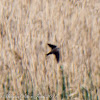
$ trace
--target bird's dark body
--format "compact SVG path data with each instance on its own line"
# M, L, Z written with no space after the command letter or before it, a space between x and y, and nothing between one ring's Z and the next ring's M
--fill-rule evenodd
M59 51L59 47L58 49L57 46L50 44L47 45L53 49L48 53L46 54L47 56L51 54L54 54L56 58L57 62L59 62L60 55Z

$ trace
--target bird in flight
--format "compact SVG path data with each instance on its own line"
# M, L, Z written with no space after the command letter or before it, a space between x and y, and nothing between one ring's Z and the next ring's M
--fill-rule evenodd
M51 49L51 51L45 55L47 56L51 54L54 54L56 58L57 62L59 62L60 55L59 50L59 49L56 45L48 44L48 45Z

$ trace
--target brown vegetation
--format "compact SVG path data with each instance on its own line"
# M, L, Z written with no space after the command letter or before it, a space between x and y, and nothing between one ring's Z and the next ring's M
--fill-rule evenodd
M0 99L4 98L9 95L9 96L21 98L25 99L24 98L25 95L34 97L34 99L41 100L47 99L52 100L56 99L59 100L63 98L67 100L100 100L100 90L100 1L98 0L0 0ZM61 57L60 62L58 65L53 55L46 57L45 55L49 50L47 43L56 44L60 49Z

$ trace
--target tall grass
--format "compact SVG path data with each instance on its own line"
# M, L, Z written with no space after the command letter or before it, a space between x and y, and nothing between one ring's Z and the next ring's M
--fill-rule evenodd
M99 100L100 98L99 94L100 92L100 56L99 58L100 52L100 20L99 16L100 8L99 0L87 0L89 1L84 0L78 1L80 0L41 0L43 1L37 0L23 0L25 1L19 0L1 0L0 3L0 99L6 99L4 100L11 99L10 94L16 99L20 99L27 100L25 99L35 100L35 99L39 100L44 99L55 100L59 100L63 99L68 100ZM61 55L59 65L57 63L54 56L45 57L45 55L48 51L47 43L56 44L60 49L60 53ZM6 97L9 95L9 98Z
M63 67L65 66L61 66L60 65L59 70L61 74L60 73L61 78L60 76L61 79L59 79L63 82L61 84L63 85L60 85L62 90L59 91L62 91L60 95L60 99L63 100L63 99L66 100L71 100L77 98L78 98L78 97L81 93L82 97L82 100L92 100L96 99L94 100L99 100L99 96L95 94L96 95L92 95L92 90L93 92L95 88L96 89L96 93L97 93L97 89L94 87L93 86L88 89L85 88L87 87L80 87L80 91L82 91L77 93L78 94L72 95L73 93L70 88L70 83L68 81L68 76L66 76L64 75L64 71ZM35 93L33 85L31 87L27 81L28 77L25 76L27 76L25 73L24 80L24 86L22 94L18 96L18 99L31 100L39 100L47 98L50 100L57 99L58 93L58 83L57 86L57 92L55 96L51 94L46 95L42 96L44 95L40 95L38 94L34 96L34 91ZM7 75L6 80L4 84L3 85L3 93L4 93L3 95L5 99L5 100L9 99L8 98L12 100L12 96L13 98L16 98L16 96L14 97L14 94L11 95L10 93L11 91L11 87L10 80L11 80L9 76L9 73L8 76ZM67 79L67 85L66 87L65 79ZM89 76L90 81L89 79L90 82L91 80L90 74L88 74ZM49 89L48 87L49 93L51 93L50 88ZM65 89L68 88L68 91ZM90 83L92 84L91 81Z

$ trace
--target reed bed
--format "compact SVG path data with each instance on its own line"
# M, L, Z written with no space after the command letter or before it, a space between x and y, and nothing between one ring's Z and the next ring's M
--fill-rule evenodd
M100 100L100 0L80 0L82 1L76 0L1 0L0 3L0 99L3 100L20 100L18 99L25 100ZM56 44L60 49L60 54L61 54L59 63L56 62L54 55L46 57L45 54L50 50L47 45L47 43Z

